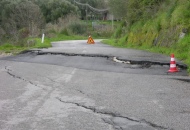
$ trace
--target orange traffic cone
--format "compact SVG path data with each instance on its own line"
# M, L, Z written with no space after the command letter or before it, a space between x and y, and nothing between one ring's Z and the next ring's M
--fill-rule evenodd
M89 44L94 44L95 43L92 37L90 35L87 42Z
M168 71L169 72L173 73L174 72L178 72L179 71L176 66L175 57L174 59L174 54L171 54L170 68Z

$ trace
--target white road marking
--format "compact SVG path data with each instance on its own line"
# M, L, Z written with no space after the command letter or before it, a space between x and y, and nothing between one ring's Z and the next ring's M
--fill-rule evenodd
M64 74L59 78L55 81L59 82L63 82L67 83L70 82L77 69L75 67L70 74Z
M163 105L159 104L159 100L153 100L152 102L155 104L159 106L159 108L163 109L164 108Z
M71 73L72 75L75 74L76 70L77 72L77 67L76 69L75 67Z

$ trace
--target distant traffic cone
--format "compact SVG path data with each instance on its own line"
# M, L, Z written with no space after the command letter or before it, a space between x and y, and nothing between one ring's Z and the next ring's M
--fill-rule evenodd
M90 35L87 42L89 44L94 44L95 43L92 37Z
M170 68L168 71L169 72L173 73L174 72L178 72L179 71L176 66L175 57L174 59L174 54L171 54Z

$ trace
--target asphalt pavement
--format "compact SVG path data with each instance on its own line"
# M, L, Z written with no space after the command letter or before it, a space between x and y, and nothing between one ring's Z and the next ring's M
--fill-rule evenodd
M171 57L139 50L115 48L101 43L100 40L95 40L96 43L92 45L88 44L83 40L77 41L52 42L53 47L44 49L35 49L27 51L19 55L0 58L0 129L5 130L96 130L185 130L190 130L190 83L190 78L187 76L186 65L176 59L180 72L174 73L168 73L170 58Z

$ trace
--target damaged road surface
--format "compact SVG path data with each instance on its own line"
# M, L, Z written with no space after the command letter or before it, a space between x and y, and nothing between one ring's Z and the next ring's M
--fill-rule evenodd
M37 49L26 51L19 55L0 58L0 130L28 130L32 129L37 130L186 130L190 129L190 83L189 85L190 78L187 76L186 65L176 59L177 65L180 72L176 73L167 73L170 61L170 57L158 54L150 53L143 51L128 49L115 48L101 43L100 40L95 40L95 45L89 45L84 41L69 41L52 43L53 47L46 49Z

